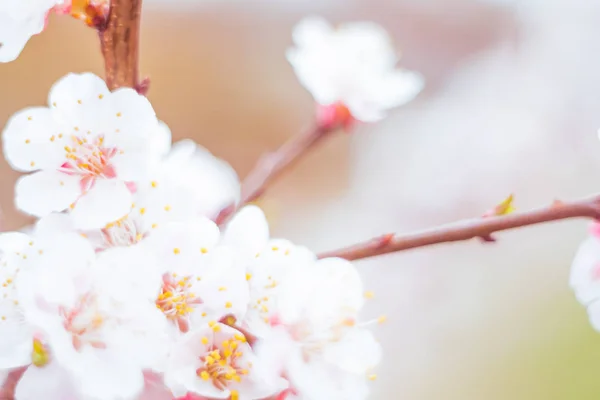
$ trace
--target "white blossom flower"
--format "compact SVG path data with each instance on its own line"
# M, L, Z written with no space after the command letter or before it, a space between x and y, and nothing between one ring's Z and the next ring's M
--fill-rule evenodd
M21 273L21 269L25 267L27 256L31 257L30 248L31 238L25 234L14 232L0 234L0 338L0 371L16 368L30 363L31 346L33 338L33 330L25 321L17 292L17 286Z
M590 321L595 329L600 331L600 238L597 231L599 225L595 223L595 229L592 229L591 235L581 244L576 254L572 264L570 278L570 284L574 291L579 302L587 308Z
M210 320L219 320L227 315L242 318L248 306L248 286L246 281L245 268L233 248L220 245L220 233L218 227L210 220L203 218L183 223L171 223L151 236L143 243L148 252L153 254L163 274L162 286L156 295L156 304L173 326L175 336L192 330Z
M370 331L357 322L357 315L364 301L361 281L352 264L344 260L331 258L307 264L302 268L294 268L281 284L271 308L270 324L274 327L271 333L262 330L264 336L257 351L259 356L278 361L270 367L276 369L280 368L290 383L294 392L302 399L313 400L328 398L359 400L368 397L368 379L374 379L373 368L380 362L381 350Z
M296 47L288 49L287 57L301 82L313 96L318 104L326 106L342 107L355 119L368 122L379 120L384 117L388 109L401 105L413 99L423 87L423 79L419 74L401 69L395 69L398 58L392 46L391 41L384 29L374 23L364 22L344 24L335 29L323 18L311 17L300 22L294 29L293 36Z
M151 105L146 98L129 88L119 89L111 93L100 78L92 74L69 74L57 82L50 91L49 106L24 109L11 117L3 133L5 159L17 170L33 173L19 179L16 186L16 203L18 208L37 217L69 209L75 225L78 229L92 229L99 228L126 215L130 210L132 202L132 192L136 188L131 183L145 178L156 156L152 153L153 145L148 136L161 129Z
M212 155L209 151L190 140L181 140L173 145L158 167L157 176L157 182L168 182L172 185L186 189L195 205L195 213L210 218L216 217L221 210L231 205L237 204L240 196L240 184L236 173L228 163Z
M0 62L10 62L17 58L30 38L34 35L39 33L44 29L48 12L54 7L63 3L63 0L3 0L0 4Z
M245 260L246 274L250 292L250 302L248 312L245 318L245 323L250 325L254 329L261 329L261 321L268 324L272 315L276 312L273 303L280 289L280 285L295 268L303 269L307 264L312 264L316 258L314 254L304 247L295 245L285 239L270 239L268 223L264 214L258 206L246 206L237 213L228 224L223 236L223 243L236 249L243 254Z
M90 245L83 239L67 252L57 250L53 247L38 258L36 271L25 274L19 292L26 320L42 334L50 355L51 361L61 368L66 376L64 380L83 398L104 399L133 399L142 391L144 384L143 369L155 367L162 354L157 343L164 339L165 325L161 313L156 310L152 297L160 278L158 271L148 264L152 260L130 248L114 249L96 256ZM49 380L57 379L50 374L44 374L45 364L36 372L36 380L43 385L44 377ZM83 253L75 258L78 262L73 262L73 254ZM62 393L66 388L62 386L55 389ZM132 257L122 256L127 251ZM48 383L48 390L55 387Z
M245 336L235 329L217 322L211 321L198 329L183 336L171 354L168 367L165 376L165 381L175 396L184 396L188 393L196 394L206 398L217 399L246 400L262 399L281 391L286 385L272 370L267 369L260 359L256 357Z

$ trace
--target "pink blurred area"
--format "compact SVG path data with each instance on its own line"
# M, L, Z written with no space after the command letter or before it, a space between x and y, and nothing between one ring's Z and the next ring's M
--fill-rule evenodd
M175 140L190 137L231 163L242 178L261 154L310 124L314 106L308 93L299 84L284 57L294 23L306 15L321 14L336 22L372 19L388 29L401 50L403 66L422 72L427 81L425 91L411 104L396 111L380 124L359 127L354 135L339 135L310 155L268 191L262 202L277 236L284 236L322 251L383 233L408 231L481 214L513 192L518 210L595 192L600 184L600 145L595 134L600 124L600 53L595 42L600 30L600 7L587 0L483 2L473 0L199 1L146 3L143 21L141 71L152 78L149 96L160 118L170 126ZM376 328L386 354L373 389L374 399L473 400L596 399L600 390L600 335L590 328L585 313L568 288L569 264L587 225L581 220L501 234L497 244L467 243L413 251L358 263L367 289L376 292L364 319L386 312L389 322ZM21 107L43 104L51 84L67 72L92 71L102 75L102 62L95 33L74 19L52 18L47 31L33 39L17 62L0 66L0 118L3 122ZM13 186L18 175L4 161L0 166L1 203L5 229L16 229L31 221L13 209Z

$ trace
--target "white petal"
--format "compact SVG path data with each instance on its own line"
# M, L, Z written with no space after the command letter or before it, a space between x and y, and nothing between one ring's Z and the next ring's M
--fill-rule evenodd
M324 352L324 358L329 362L349 372L364 376L366 375L368 371L378 365L381 359L382 353L381 347L371 332L365 329L356 328L349 331L340 340L325 347Z
M15 400L37 400L41 399L50 400L74 400L78 397L71 382L71 378L64 369L62 369L56 362L52 362L40 368L31 365L25 372L17 385L15 392Z
M17 315L9 316L5 321L0 321L0 336L2 339L0 342L0 369L8 369L20 367L31 363L31 356L33 336L32 329L23 322L15 319ZM0 303L0 313L3 307Z
M114 179L110 180L101 179L96 181L92 189L80 198L71 213L74 225L79 229L88 230L100 228L111 222L115 221L128 214L132 204L132 195L126 186L122 181Z
M51 237L58 234L72 232L75 230L71 219L68 214L58 213L52 213L40 219L35 223L33 236L40 237Z
M44 170L21 177L17 182L15 189L15 201L17 208L29 214L40 217L67 209L71 204L75 202L81 193L80 182L77 177L54 171Z
M65 161L64 143L66 139L65 135L59 138L62 128L54 119L52 112L48 108L42 107L24 109L14 114L9 120L3 132L3 139L4 153L7 160L14 169L21 171L32 171L40 169L58 169Z
M32 36L40 32L41 28L35 19L17 20L2 10L0 13L0 42L2 45L0 48L0 63L9 62L15 60L19 55L30 38Z
M29 242L31 242L31 238L29 235L19 232L7 232L3 233L0 233L0 252L17 252L24 247L28 245Z
M268 223L264 214L260 208L255 206L246 206L239 211L232 219L226 227L223 238L223 243L239 249L249 254L254 255L263 249L267 244L269 237L269 230Z
M194 196L197 212L201 215L211 218L217 215L222 209L239 201L240 191L240 185L237 175L231 166L227 163L211 154L209 151L190 140L183 140L174 144L171 150L160 166L160 181L166 180L185 188Z
M600 299L600 240L594 236L590 236L580 245L572 264L570 276L570 286L574 289L576 297L583 305L587 305L596 300Z
M170 151L171 147L172 136L171 131L166 123L162 121L158 121L158 125L154 131L150 133L151 148L153 154L159 157L163 157Z
M69 128L81 125L81 128L86 130L91 129L96 133L101 133L94 130L94 128L101 129L98 127L90 126L95 115L101 114L105 106L106 98L110 93L104 81L99 77L91 73L85 73L79 74L71 73L64 76L53 85L48 96L48 104L58 118L65 123L69 123Z
M331 25L323 17L313 16L302 19L293 29L293 42L299 46L309 46L318 42L331 33L332 29Z
M128 151L124 153L115 155L111 160L111 163L115 170L117 178L126 181L137 181L147 179L152 160L150 156L153 155L147 151Z

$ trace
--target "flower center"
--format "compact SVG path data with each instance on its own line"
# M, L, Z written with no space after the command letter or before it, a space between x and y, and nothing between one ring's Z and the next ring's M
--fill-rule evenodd
M59 311L63 319L63 326L67 332L71 334L73 347L78 351L85 345L89 345L94 348L101 349L105 348L106 344L101 339L101 328L103 327L105 320L103 316L99 311L94 297L90 294L85 294L78 299L76 306L69 310L64 307L60 307Z
M157 308L161 310L168 319L176 323L181 332L187 332L189 329L189 314L194 311L197 305L202 304L202 300L192 291L191 276L186 276L178 279L177 274L167 273L163 275L163 284L160 293L157 298L156 303Z
M100 231L104 240L105 248L114 247L125 247L133 245L142 240L147 235L141 232L141 230L135 220L126 216L116 221L108 224Z
M71 174L82 176L82 189L86 190L90 188L95 178L112 178L116 177L114 169L110 164L110 160L116 155L118 150L115 148L107 148L103 146L104 137L101 135L90 141L86 138L82 137L72 136L72 146L65 146L65 156L67 160L62 166L62 171Z
M213 385L220 390L226 389L231 382L240 383L243 376L247 375L249 371L241 366L243 351L237 347L241 343L246 343L245 337L239 333L227 340L224 340L219 347L212 346L209 352L200 358L202 366L196 370L197 376L206 381L212 381ZM204 337L201 341L208 343L208 338ZM252 365L248 362L248 369Z

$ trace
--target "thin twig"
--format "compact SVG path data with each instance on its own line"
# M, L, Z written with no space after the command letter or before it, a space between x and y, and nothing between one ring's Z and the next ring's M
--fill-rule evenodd
M364 242L340 249L319 254L319 258L338 257L350 260L357 260L400 251L442 243L468 240L478 238L489 241L496 232L565 219L578 218L600 219L600 195L591 198L569 202L555 202L550 206L526 212L461 221L405 235L389 234L383 235Z
M241 195L241 199L237 206L230 206L222 210L216 219L217 224L222 224L233 214L243 206L259 198L270 184L286 170L295 164L299 159L331 133L337 129L335 127L320 125L317 124L308 130L293 137L274 152L263 155L242 183Z
M112 90L122 87L138 88L140 82L138 77L139 61L139 35L141 14L142 0L112 0L108 17L105 26L99 30L102 54L104 58L106 75L105 79L108 87Z

